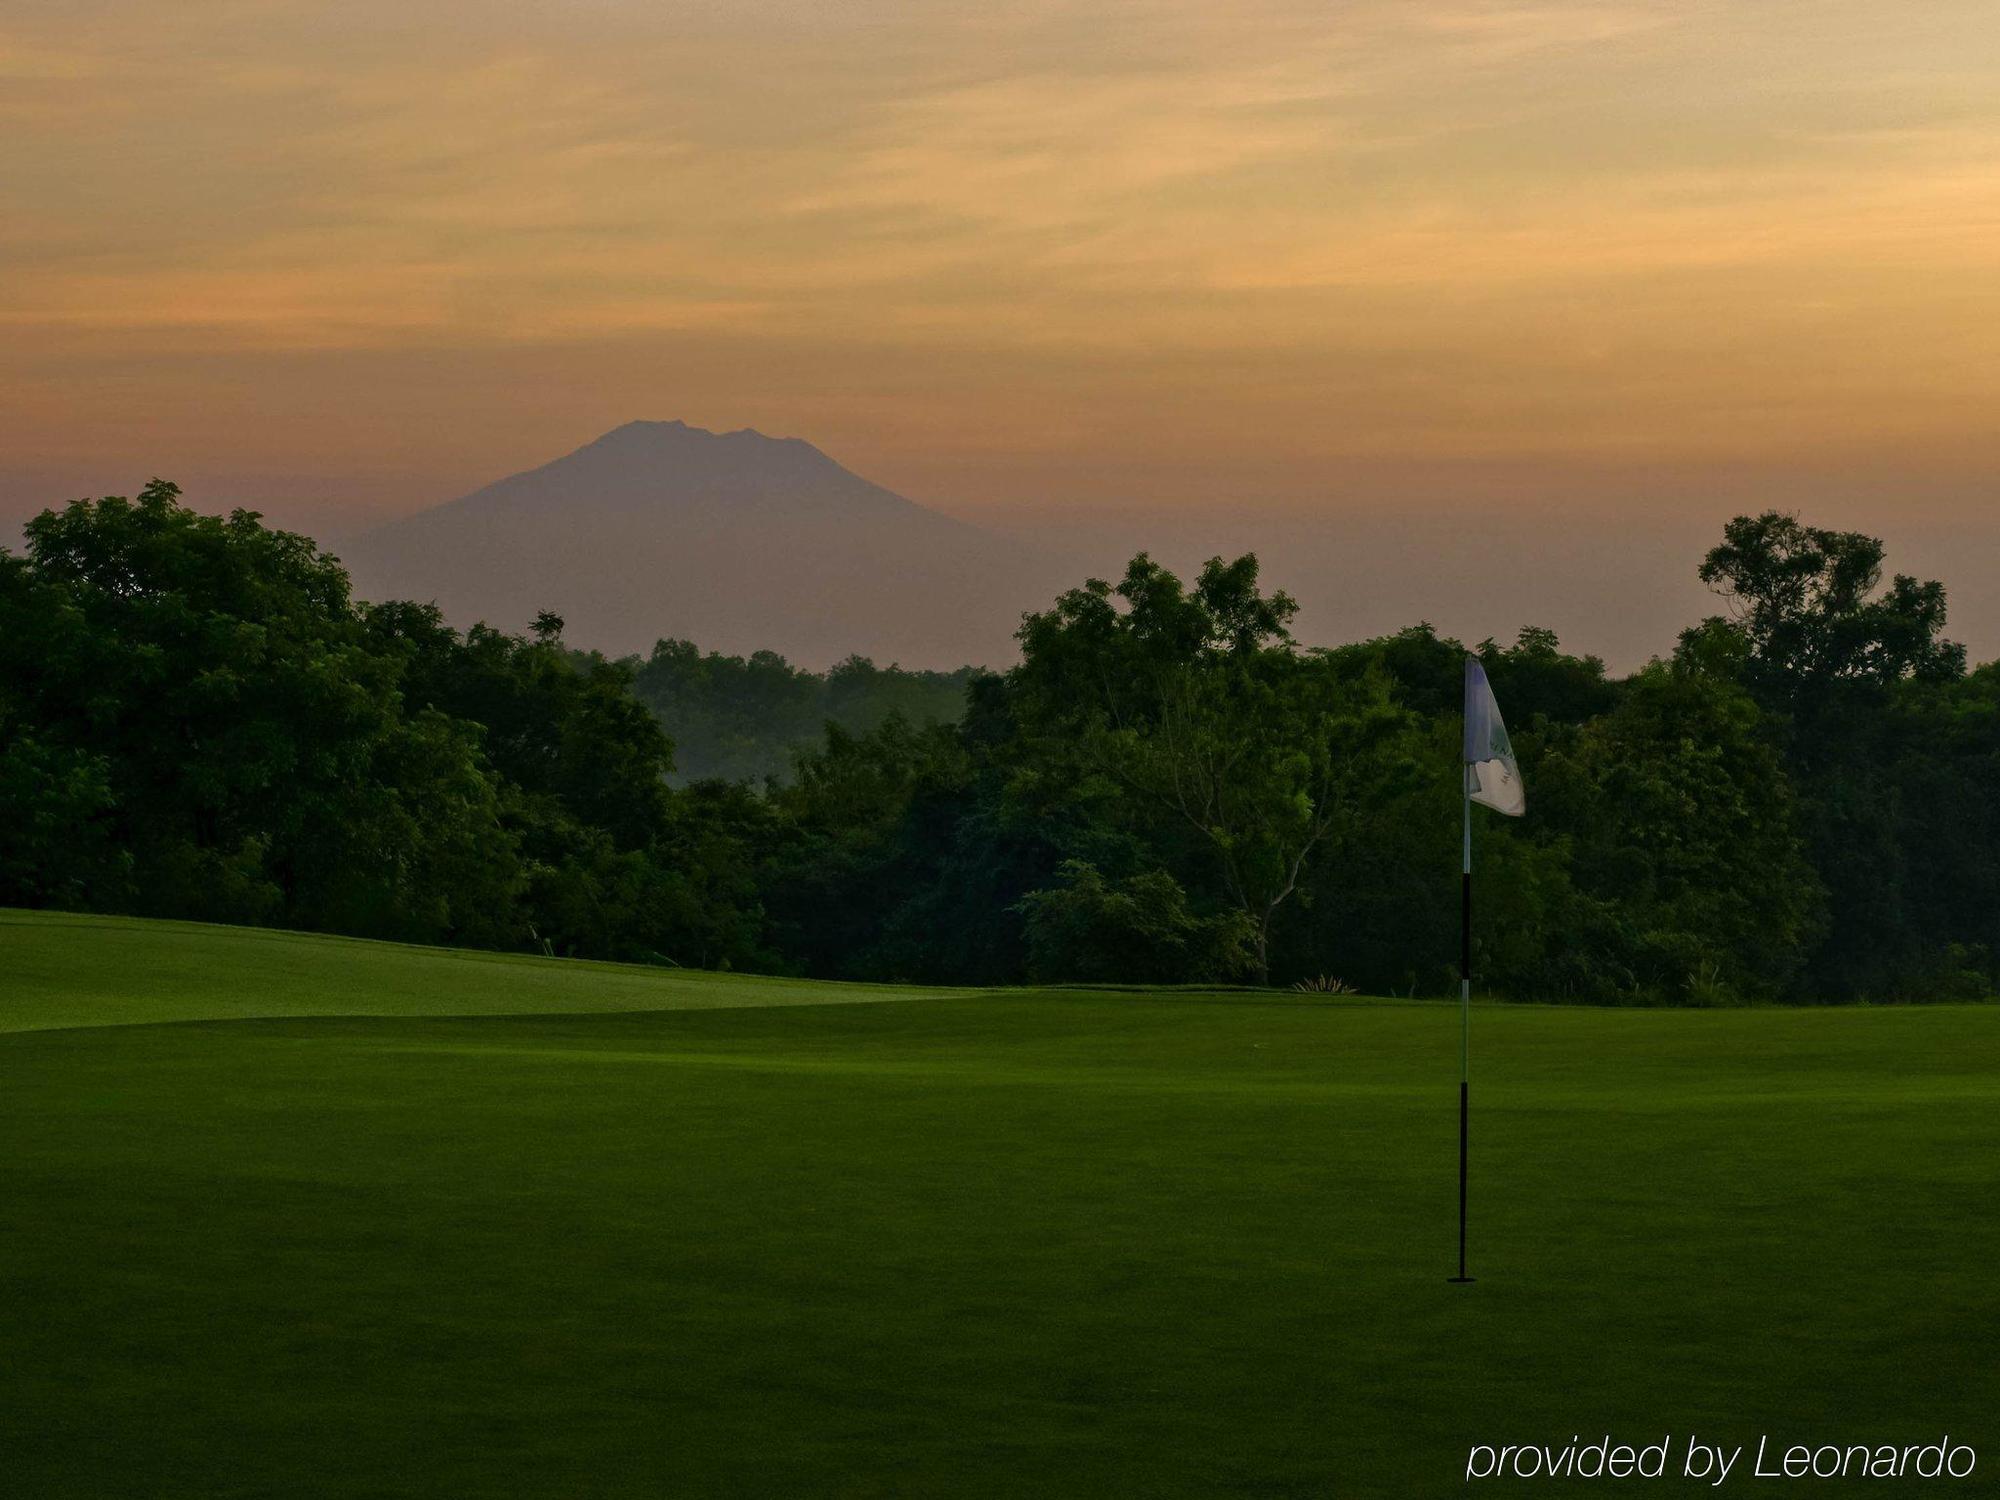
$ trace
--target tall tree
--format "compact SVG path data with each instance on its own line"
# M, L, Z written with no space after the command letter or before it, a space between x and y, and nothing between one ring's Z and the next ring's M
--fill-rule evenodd
M1618 705L1541 755L1537 805L1547 834L1567 844L1571 881L1600 911L1572 941L1593 955L1603 993L1709 1003L1782 997L1791 990L1823 926L1823 892L1806 855L1793 789L1754 699L1732 680L1656 661L1628 682Z
M1943 762L1965 739L1947 706L1965 673L1965 648L1943 637L1947 602L1942 584L1898 574L1883 586L1884 544L1867 535L1813 528L1788 515L1737 516L1701 566L1700 576L1728 602L1730 612L1684 632L1676 660L1707 673L1738 677L1774 715L1810 856L1828 895L1826 935L1811 956L1808 988L1824 997L1912 993L1939 967L1954 942L1930 920L1937 907L1922 872L1936 867L1932 815L1912 815L1960 773ZM1927 741L1912 726L1932 718L1939 733Z
M1942 639L1947 607L1942 585L1899 574L1881 589L1884 543L1863 534L1810 527L1791 515L1768 511L1755 517L1739 516L1726 524L1723 542L1707 554L1698 575L1729 604L1728 618L1715 617L1683 638L1689 650L1699 646L1701 632L1729 628L1743 637L1749 680L1762 696L1787 708L1833 684L1885 685L1909 678L1944 681L1964 673L1964 646Z
M307 538L266 528L254 512L204 516L180 504L178 488L157 479L132 500L114 496L44 512L27 525L28 557L8 562L0 602L0 698L31 732L15 747L13 784L70 822L82 853L107 828L123 856L116 892L101 869L91 877L103 903L163 914L335 927L394 936L491 936L491 913L505 909L512 851L493 817L492 790L464 728L401 716L396 662L373 651L353 611L343 571Z
M1146 821L1165 820L1188 838L1212 885L1243 920L1252 971L1260 981L1268 978L1274 919L1298 891L1313 855L1329 848L1353 821L1370 751L1404 725L1380 680L1346 681L1323 657L1296 649L1288 628L1297 605L1283 592L1261 593L1255 556L1207 563L1192 589L1142 553L1115 588L1099 579L1064 595L1052 610L1027 617L1020 632L1024 660L1010 677L1024 727L1048 755L1074 757L1078 770L1118 788Z

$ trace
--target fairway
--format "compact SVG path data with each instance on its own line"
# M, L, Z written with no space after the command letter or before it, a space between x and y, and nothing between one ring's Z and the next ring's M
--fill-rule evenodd
M1949 1433L1979 1450L1978 1492L2000 1471L1994 1196L2000 1177L2000 1008L1642 1011L1491 1006L1474 1013L1472 1267L1479 1284L1455 1289L1457 1008L1256 994L914 991L691 975L186 926L0 913L0 1452L7 1496L1167 1496L1398 1496L1460 1493L1468 1445L1585 1439L1918 1443ZM1563 1493L1543 1482L1491 1481L1473 1491ZM1642 1493L1715 1492L1670 1479Z
M7 987L0 1008L0 1032L104 1024L321 1015L545 1014L911 1000L949 992L916 987L825 983L378 942L272 930L0 909L0 945L4 945Z

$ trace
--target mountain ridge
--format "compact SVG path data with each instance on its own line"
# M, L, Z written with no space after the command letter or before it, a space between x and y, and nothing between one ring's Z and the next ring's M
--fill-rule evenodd
M541 608L564 615L574 643L622 654L672 635L731 652L770 648L811 666L859 653L921 666L993 664L1012 658L1012 628L1054 575L1036 550L915 502L860 476L802 437L773 437L749 427L719 433L674 419L623 422L566 454L365 533L345 550L361 596L431 599L461 628L480 620L518 630Z

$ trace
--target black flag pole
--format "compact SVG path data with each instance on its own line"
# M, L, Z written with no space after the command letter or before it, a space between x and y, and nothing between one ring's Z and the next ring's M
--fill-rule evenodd
M1461 962L1461 1078L1459 1092L1459 1186L1458 1275L1448 1279L1455 1284L1467 1284L1476 1280L1467 1274L1466 1256L1469 1136L1469 1000L1472 948L1472 824L1469 768L1461 766L1463 802Z
M1475 800L1503 815L1515 818L1526 814L1525 792L1500 712L1478 658L1468 655L1465 660L1464 745L1461 769L1463 806L1461 970L1461 1073L1459 1099L1459 1263L1455 1284L1473 1281L1466 1269L1468 1155L1469 1151L1469 1072L1470 982L1472 971L1472 805Z

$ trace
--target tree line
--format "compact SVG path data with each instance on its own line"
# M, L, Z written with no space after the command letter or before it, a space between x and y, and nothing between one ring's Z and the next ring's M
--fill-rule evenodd
M521 633L450 626L429 603L355 601L338 561L247 511L204 516L158 480L136 497L79 501L30 522L23 554L0 551L0 904L137 913L567 955L841 978L960 983L1333 983L1377 993L1448 993L1456 962L1460 645L1427 627L1327 650L1292 640L1293 600L1262 588L1255 557L1215 561L1186 581L1144 556L1022 618L1020 663L1007 672L909 673L857 661L814 675L769 654L724 658L675 641L625 661L568 648L553 614ZM1530 817L1482 822L1477 963L1483 989L1527 999L1645 1004L1991 998L2000 984L2000 671L1946 640L1941 586L1884 573L1881 543L1774 513L1735 519L1699 570L1726 605L1643 669L1620 678L1541 629L1475 645L1511 725L1530 791Z
M742 657L702 651L691 641L663 638L646 657L627 657L634 692L670 730L674 748L673 785L709 779L762 781L790 779L798 754L815 746L829 723L864 735L897 714L916 726L957 720L973 668L945 672L883 667L862 656L850 656L822 674L810 671L767 649Z

